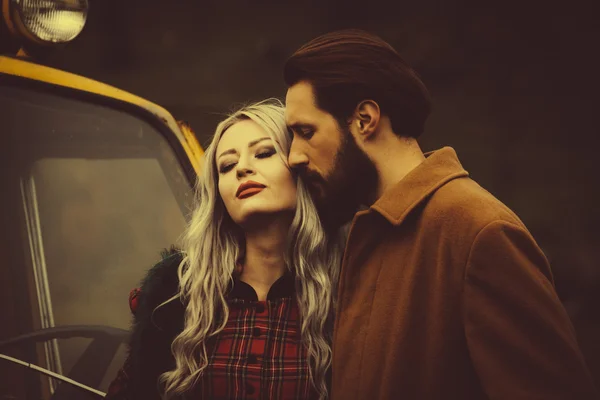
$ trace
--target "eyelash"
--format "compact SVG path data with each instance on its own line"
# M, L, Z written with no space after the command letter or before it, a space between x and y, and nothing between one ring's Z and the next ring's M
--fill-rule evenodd
M223 174L228 172L233 168L234 164L226 164L228 165L224 165L219 168L219 173Z
M303 128L298 131L299 136L300 136L303 138L308 140L309 139L314 135L314 130L307 128Z
M273 148L269 148L258 152L255 156L255 157L261 159L268 158L275 154L276 152L277 151Z
M276 150L274 148L270 148L268 149L262 150L258 152L255 154L255 158L259 159L263 159L268 158L275 154L276 154ZM219 173L223 174L229 172L235 165L235 163L231 163L221 166L219 169Z

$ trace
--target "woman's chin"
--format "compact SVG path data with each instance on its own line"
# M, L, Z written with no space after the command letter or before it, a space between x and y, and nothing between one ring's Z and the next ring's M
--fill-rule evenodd
M276 223L291 224L296 209L294 209L279 207L268 207L264 205L250 208L246 210L234 219L234 222L245 229L250 228L255 229L268 226Z

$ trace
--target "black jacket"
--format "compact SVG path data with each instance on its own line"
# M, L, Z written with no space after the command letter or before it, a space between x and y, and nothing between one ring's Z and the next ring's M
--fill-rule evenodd
M163 259L150 270L142 282L135 314L129 346L129 355L125 365L109 391L107 399L118 400L159 400L158 379L161 374L174 368L175 364L171 351L171 345L174 339L183 330L185 306L178 298L156 309L156 307L177 294L178 286L177 270L182 260L182 254L177 250L173 248L162 254ZM116 389L116 393L111 392Z

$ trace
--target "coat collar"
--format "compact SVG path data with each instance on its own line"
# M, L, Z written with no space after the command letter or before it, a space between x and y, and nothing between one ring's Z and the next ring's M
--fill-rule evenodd
M435 151L425 153L426 158L421 164L411 171L398 183L387 190L383 194L369 209L379 213L393 225L400 225L410 212L443 185L456 178L469 177L468 173L462 166L454 149L450 147L444 147Z

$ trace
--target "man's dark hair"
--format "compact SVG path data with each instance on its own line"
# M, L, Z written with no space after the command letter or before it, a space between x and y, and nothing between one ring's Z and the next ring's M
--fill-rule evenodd
M356 107L361 101L369 99L378 103L382 113L390 118L393 130L397 135L416 138L420 136L431 108L430 96L424 84L410 66L404 61L393 47L379 37L364 31L352 29L333 32L317 37L297 50L286 62L284 68L284 81L290 87L301 81L307 81L312 85L315 95L315 103L318 108L331 114L339 123L343 123L351 117Z

